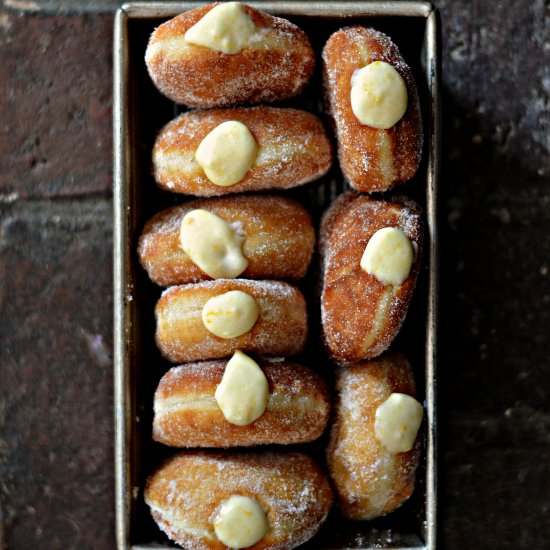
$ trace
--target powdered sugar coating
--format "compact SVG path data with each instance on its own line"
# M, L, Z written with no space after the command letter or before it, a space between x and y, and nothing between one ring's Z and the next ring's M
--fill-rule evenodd
M328 111L334 122L338 144L338 154L342 171L352 186L362 192L385 191L400 182L409 181L417 171L421 157L423 139L422 124L418 95L412 73L396 46L387 35L371 28L355 26L341 29L332 35L327 42L323 51L325 94ZM361 124L352 111L350 98L352 77L355 72L375 61L383 61L393 66L403 78L407 87L408 105L405 115L395 126L386 130L380 130Z
M246 6L245 10L256 26L257 31L248 47L236 54L228 54L187 43L183 38L184 33L219 3L214 3L190 10L160 25L151 35L147 49L145 59L150 76L161 93L176 102L193 107L215 107L246 103L271 102L291 97L301 92L307 83L313 71L315 60L309 40L303 31L287 20L269 15L262 11Z
M295 548L313 536L327 516L332 502L332 493L328 482L316 464L308 457L300 453L277 453L273 452L232 454L188 452L176 455L170 459L148 479L145 491L145 499L155 520L163 531L180 545L190 550L225 550L225 546L216 538L212 522L222 502L235 493L255 499L265 511L270 528L266 536L249 548L253 550L273 549L278 550Z
M182 219L191 210L201 208L209 211L232 223L240 224L245 238L242 251L250 263L240 277L255 279L298 279L304 276L312 256L315 236L310 216L304 208L291 199L273 196L240 195L229 198L224 197L191 201L179 206L167 209L157 214L146 224L139 241L138 252L141 264L155 283L164 286L209 280L209 276L202 272L181 249L179 241L179 232Z
M170 122L159 133L153 151L153 164L155 180L160 187L170 191L201 196L214 196L246 191L272 189L288 189L318 179L329 170L332 160L331 146L320 119L311 114L301 110L264 107L254 107L185 112ZM195 158L195 152L204 138L221 123L230 120L241 122L250 130L258 146L258 152L255 163L240 182L226 187L217 186L209 180Z
M348 364L378 356L387 349L397 334L404 320L412 296L420 266L423 230L419 207L412 201L404 199L392 202L377 200L354 193L347 193L340 196L326 212L321 224L320 245L323 262L323 286L321 298L321 319L325 343L329 353L339 363ZM361 257L370 238L375 232L384 227L397 227L412 241L416 255L408 277L400 286L383 285L376 277L365 272L360 266Z
M155 313L157 323L156 342L162 354L172 362L186 362L231 356L236 349L246 352L276 356L292 356L303 350L307 336L307 316L305 299L299 290L285 282L220 279L213 281L172 287L165 291L156 306ZM257 321L250 331L237 337L229 339L220 338L207 330L202 321L202 308L210 298L232 290L239 290L253 297L259 305L260 311Z
M420 440L418 436L414 447L408 452L393 454L384 447L375 436L374 426L376 409L394 392L416 395L411 366L402 355L393 354L345 368L338 368L337 383L338 396L335 404L334 421L327 455L330 474L334 482L343 515L355 519L370 519L390 513L408 499L414 489L415 473L419 462Z
M155 416L153 426L153 439L165 444L180 447L228 447L267 444L293 444L313 441L321 435L327 423L330 406L326 384L316 373L300 365L286 362L273 363L263 360L257 360L268 381L269 387L269 398L266 410L256 421L246 426L237 426L226 421L214 397L215 390L221 381L227 364L226 360L186 364L170 369L160 382L155 395Z

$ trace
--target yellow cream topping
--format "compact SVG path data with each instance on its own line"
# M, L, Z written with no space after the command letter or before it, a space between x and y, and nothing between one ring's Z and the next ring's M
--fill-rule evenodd
M256 362L240 351L235 351L234 355L228 362L221 381L215 392L215 398L225 418L229 423L241 426L249 425L261 416L265 411L269 397L269 388L266 376Z
M217 186L230 186L240 182L254 164L258 153L258 146L253 136L247 126L237 121L226 121L214 128L201 142L195 154L195 158L204 171L208 179Z
M207 301L202 310L202 321L207 330L220 338L229 339L243 335L252 329L258 318L260 310L258 303L253 297L246 293L238 290L233 290L211 298Z
M214 7L194 25L188 29L184 36L186 42L207 48L227 54L236 54L246 48L250 39L256 31L255 25L242 4L238 2L227 2Z
M383 285L392 285L396 286L401 284L408 278L414 259L414 251L410 240L400 229L392 227L387 227L377 231L368 242L360 262L360 267L369 274L374 275Z
M233 495L226 499L222 504L214 520L214 526L215 532L219 540L228 547L232 549L238 549L250 547L258 542L265 536L269 529L269 525L266 514L258 502L252 498L240 495Z
M247 268L248 262L242 251L242 247L244 239L231 224L222 218L206 210L200 209L195 209L186 214L182 221L180 231L180 244L182 249L201 270L212 278L236 278Z
M378 407L375 416L375 435L382 445L392 453L399 453L408 451L413 447L423 416L423 407L417 400L408 395L400 393L392 393L388 399Z
M408 100L406 85L403 79L393 66L382 61L376 61L354 72L351 81L351 104L352 110L358 120L363 124L379 129L388 129L395 125L403 116L406 112Z

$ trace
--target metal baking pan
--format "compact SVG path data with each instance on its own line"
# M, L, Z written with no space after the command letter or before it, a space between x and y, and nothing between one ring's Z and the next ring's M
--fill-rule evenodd
M114 38L114 333L116 518L117 545L120 550L142 550L174 547L155 525L143 500L143 482L157 464L173 451L151 441L152 397L159 379L169 366L155 348L153 309L161 290L150 282L137 261L136 248L140 232L146 220L156 212L186 198L158 190L151 177L150 164L153 141L159 128L183 109L157 93L147 74L143 57L151 31L166 19L202 4L198 2L154 3L126 3L116 14ZM318 549L423 548L434 549L436 545L436 373L438 274L437 192L440 156L440 82L439 23L437 11L428 2L340 2L331 0L324 2L286 1L248 2L254 6L294 21L309 35L318 57L328 36L338 28L352 24L372 26L390 35L399 47L414 73L419 90L424 121L425 143L421 168L413 181L398 188L397 193L409 195L423 205L427 227L423 268L416 293L405 323L391 349L402 349L414 365L420 396L425 400L424 447L415 493L400 509L384 518L369 522L345 522L334 511L320 533L304 547ZM305 204L317 222L321 213L344 187L337 164L324 179L286 193ZM283 103L317 113L323 118L320 66L319 61L313 81L302 96ZM311 364L325 363L324 372L330 377L330 367L318 350L315 321L305 362ZM300 286L314 305L314 276ZM324 440L307 448L322 461Z

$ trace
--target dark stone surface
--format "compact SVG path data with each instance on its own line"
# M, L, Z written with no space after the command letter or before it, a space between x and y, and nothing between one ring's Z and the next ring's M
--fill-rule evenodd
M76 202L20 203L2 211L0 234L0 342L0 497L5 548L113 548L113 527L112 388L112 231L110 201L89 199Z
M111 61L110 56L112 15L54 15L56 8L68 9L69 2L5 0L0 16L0 196L1 206L0 266L0 544L11 549L44 548L114 548L111 388L111 216L109 199L90 196L108 192L111 182ZM443 22L444 136L441 223L443 242L440 380L440 541L444 548L546 548L550 539L550 388L548 383L550 308L550 141L550 71L547 60L550 50L550 16L548 2L438 0ZM113 9L116 1L71 2L69 9Z
M550 72L547 60L550 49L549 2L506 1L501 3L436 1L442 12L443 31L444 111L444 145L442 222L446 221L443 248L443 285L440 374L441 459L440 484L441 542L447 548L545 548L550 540L550 456L550 387L548 383L550 308L550 190L548 186L550 170Z
M525 448L517 449L480 445L475 447L467 446L469 452L464 449L446 449L440 467L445 474L445 482L441 491L441 501L444 506L444 514L441 522L440 547L445 548L468 549L510 549L547 548L550 505L548 494L548 465L550 458L548 447L530 451ZM476 457L468 458L469 454Z
M12 200L17 198L71 196L87 193L105 193L111 189L112 151L111 125L112 65L112 16L59 17L38 15L28 16L11 12L0 12L0 85L2 92L0 99L0 150L2 154L0 162L0 193Z

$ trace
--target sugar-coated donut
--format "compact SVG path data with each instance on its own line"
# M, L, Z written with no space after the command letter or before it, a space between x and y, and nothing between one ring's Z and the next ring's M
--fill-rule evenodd
M269 398L265 412L256 420L248 425L236 425L227 421L215 399L215 392L222 379L227 361L219 360L182 365L170 369L160 382L155 394L154 404L155 414L153 425L153 438L157 441L174 447L221 447L250 446L264 444L293 444L313 441L321 435L327 423L330 406L326 383L310 369L294 363L258 361L269 383Z
M331 35L324 48L323 55L325 82L325 95L329 113L334 123L338 145L338 154L341 168L345 177L354 188L362 192L385 191L400 182L408 181L416 174L421 158L423 138L422 123L417 90L412 73L398 49L388 36L371 28L355 26L341 29ZM408 102L405 114L395 125L387 129L375 128L360 122L354 113L351 102L352 80L359 70L376 61L381 61L393 67L402 78L405 84Z
M237 228L244 238L243 252L249 263L240 277L254 279L300 279L305 275L312 256L315 239L315 235L310 216L305 209L296 202L285 197L242 195L231 197L224 197L191 201L158 213L145 226L138 245L138 252L142 266L146 269L151 279L160 286L167 286L212 279L194 263L181 248L179 240L180 226L185 215L195 209L204 209L226 220Z
M323 265L323 286L321 298L321 319L325 343L332 358L339 363L348 364L378 356L387 349L397 334L404 320L415 286L420 264L423 234L423 226L419 207L410 200L388 202L353 193L345 193L336 200L323 217L320 234L320 242ZM386 227L397 228L410 240L414 254L409 274L400 285L385 284L361 267L362 256L369 241L377 231Z
M329 471L333 481L342 514L351 519L370 519L390 513L410 497L414 489L415 473L419 463L421 438L417 437L412 449L406 452L394 453L387 450L377 438L375 430L375 418L378 407L393 393L397 392L415 397L415 386L411 367L403 356L396 354L383 356L374 360L362 362L350 367L339 368L337 372L337 397L334 408L334 420L327 455Z
M160 25L151 35L145 57L149 73L157 88L166 96L176 102L192 107L207 107L226 106L243 103L256 103L277 101L296 95L304 89L313 71L315 59L309 40L304 32L295 25L284 19L272 16L260 10L244 5L244 10L256 29L241 51L229 53L190 43L185 37L185 33L220 3L213 3L190 10Z
M259 505L266 521L266 534L253 545L247 546L252 550L279 550L295 548L312 537L326 518L332 503L332 492L326 478L316 463L306 455L294 452L286 453L271 452L230 454L198 452L186 452L173 456L148 478L145 490L145 499L157 524L170 538L183 547L201 550L225 550L228 546L219 539L217 527L221 507L235 495L243 496Z
M320 119L311 114L301 110L266 107L222 109L185 112L170 122L159 133L153 151L153 166L155 179L160 187L169 191L200 196L213 196L239 192L272 189L287 189L318 179L326 173L330 167L332 158L331 146ZM203 139L213 130L226 121L239 121L248 128L256 142L258 149L254 164L238 183L226 186L217 185L209 179L194 156Z
M307 336L307 315L305 299L298 289L284 282L222 279L218 280L172 287L165 291L155 307L156 325L156 342L163 356L173 362L189 362L230 356L237 349L249 353L283 357L297 354L303 350ZM231 338L220 337L208 330L203 322L202 313L206 303L212 298L231 291L241 291L252 297L260 307L257 320L250 330L241 335Z

